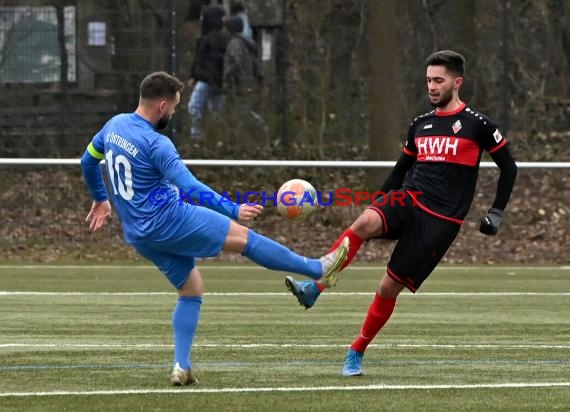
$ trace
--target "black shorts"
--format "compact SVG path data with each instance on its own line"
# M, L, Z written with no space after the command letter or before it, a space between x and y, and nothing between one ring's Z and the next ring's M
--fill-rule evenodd
M442 217L438 217L419 207L411 196L402 191L391 191L383 197L378 199L368 208L377 212L381 217L385 232L378 238L398 240L390 259L387 269L388 275L414 293L431 273L443 257L455 239L460 229L461 225L456 222L446 220Z

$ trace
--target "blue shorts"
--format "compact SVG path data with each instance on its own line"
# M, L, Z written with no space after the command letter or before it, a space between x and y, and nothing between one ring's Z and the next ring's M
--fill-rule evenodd
M179 228L172 236L172 238L159 241L154 241L131 243L138 253L155 264L168 279L175 288L180 289L186 283L190 272L195 266L195 257L214 257L221 252L229 231L230 219L225 216L206 208L193 206L187 208L186 218L181 220Z

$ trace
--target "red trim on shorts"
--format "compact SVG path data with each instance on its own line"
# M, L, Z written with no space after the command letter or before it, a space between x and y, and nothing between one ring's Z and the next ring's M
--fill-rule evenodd
M501 143L489 150L488 151L489 154L491 154L495 152L501 148L507 143L506 139L503 139L503 141Z
M421 209L425 212L435 217L439 218L443 220L449 221L456 224L462 225L465 221L457 219L451 217L445 216L434 211L433 211L426 206L424 205L414 196L413 192L407 191L406 189L406 192L413 200L417 205Z
M386 218L383 211L378 208L374 206L369 206L368 209L370 209L378 213L382 221L383 225L383 233L379 236L385 236L388 232L388 227Z
M410 156L414 157L418 156L416 155L418 154L411 151L405 147L404 147L402 151L403 151L403 153Z
M459 107L459 108L452 111L438 111L438 109L435 110L435 115L438 116L451 116L457 114L463 110L466 106L466 104L464 101Z
M387 273L392 279L401 284L407 288L413 293L414 293L418 290L413 286L413 283L409 280L403 280L398 276L388 267L387 268Z

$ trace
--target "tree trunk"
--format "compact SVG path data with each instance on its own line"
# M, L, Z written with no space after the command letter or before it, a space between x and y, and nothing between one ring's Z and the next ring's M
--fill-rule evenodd
M460 96L467 101L470 105L477 106L485 102L487 95L484 85L484 80L477 75L482 72L478 67L478 56L476 30L475 24L476 8L476 4L474 0L465 0L461 1L446 1L441 10L441 19L440 30L446 33L441 42L440 49L450 49L462 54L466 60L466 80L463 85L461 91ZM497 30L497 40L501 34L499 27ZM498 7L497 12L501 12Z
M401 53L397 20L393 17L397 15L397 3L391 0L369 0L368 26L370 58L370 79L369 83L370 97L370 124L368 140L369 144L369 160L393 160L397 158L400 151L402 137L405 133L402 128L402 112L400 100L400 74L402 70L400 57ZM371 169L368 175L368 184L372 190L380 187L389 173L391 169Z

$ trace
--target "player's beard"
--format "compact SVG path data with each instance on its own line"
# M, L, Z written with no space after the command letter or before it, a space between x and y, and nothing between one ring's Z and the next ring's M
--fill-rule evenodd
M432 107L441 108L439 107L444 107L452 100L453 96L453 90L451 87L449 90L441 94L438 102L434 102L430 100Z
M173 116L167 116L160 118L156 126L156 130L161 130L165 129L172 117Z

